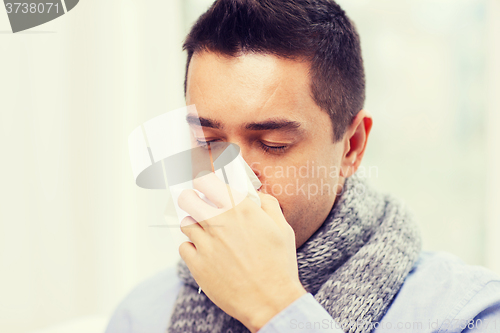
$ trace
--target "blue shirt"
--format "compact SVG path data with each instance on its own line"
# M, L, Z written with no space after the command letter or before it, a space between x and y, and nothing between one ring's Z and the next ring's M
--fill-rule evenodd
M460 259L450 254L438 252L422 252L417 262L411 270L382 320L375 326L374 333L400 332L496 332L500 332L500 278L490 271L482 267L466 265ZM165 333L167 328L176 298L182 283L178 278L174 266L160 273L136 287L119 305L109 323L106 333ZM320 333L343 333L339 326L311 294L306 294L273 317L258 333L282 333L297 332Z

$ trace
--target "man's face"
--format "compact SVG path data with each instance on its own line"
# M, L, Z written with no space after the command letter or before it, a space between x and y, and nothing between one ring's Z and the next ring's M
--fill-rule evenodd
M203 129L198 135L201 141L221 141L235 143L240 147L243 158L252 168L263 184L261 191L272 195L278 199L286 219L295 231L297 248L301 245L316 231L326 218L332 207L343 180L339 173L345 146L343 141L334 144L332 124L329 115L315 103L311 95L309 70L310 62L278 58L272 55L248 54L236 57L230 57L210 52L201 52L194 55L189 66L186 99L188 105L195 104Z

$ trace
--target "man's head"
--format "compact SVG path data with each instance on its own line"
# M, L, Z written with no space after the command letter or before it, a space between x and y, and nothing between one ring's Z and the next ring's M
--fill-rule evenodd
M364 74L359 39L354 27L340 7L330 0L219 0L196 22L187 38L184 46L188 53L185 87L187 103L196 105L203 129L198 135L209 141L228 141L240 145L243 156L263 182L263 191L274 195L279 201L287 220L295 231L297 246L301 245L316 231L330 211L345 177L352 175L361 161L371 125L371 119L362 109L364 101Z

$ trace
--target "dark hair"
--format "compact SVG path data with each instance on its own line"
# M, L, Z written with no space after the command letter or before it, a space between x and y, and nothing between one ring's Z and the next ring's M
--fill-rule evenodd
M196 22L187 37L183 47L188 53L184 88L186 93L187 85L187 73L190 61L195 52L205 50L233 56L248 52L265 53L287 58L306 57L311 63L311 89L314 100L322 108L328 112L332 121L335 141L341 140L347 128L355 116L363 107L365 96L365 81L359 36L353 24L339 5L332 0L217 0Z

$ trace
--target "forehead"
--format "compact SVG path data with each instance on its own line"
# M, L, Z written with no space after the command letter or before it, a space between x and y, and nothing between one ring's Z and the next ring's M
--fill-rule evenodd
M306 60L292 60L264 54L246 54L236 57L226 56L211 52L201 52L194 55L189 66L186 95L187 104L195 104L200 117L209 117L229 126L243 123L263 121L269 118L285 118L300 122L304 125L316 123L319 117L323 118L326 113L317 106L311 95L309 70L311 65Z

